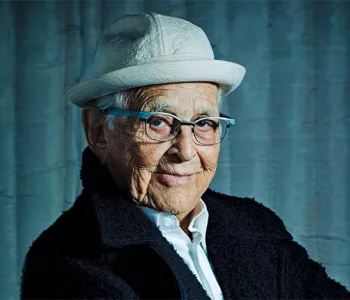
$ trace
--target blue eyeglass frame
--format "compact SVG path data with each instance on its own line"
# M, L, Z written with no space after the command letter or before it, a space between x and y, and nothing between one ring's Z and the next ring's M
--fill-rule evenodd
M168 113L160 112L140 112L127 110L112 108L111 109L107 109L106 112L111 115L118 116L135 117L143 120L147 120L148 117L155 114L167 115L173 117L179 121L181 125L194 125L200 121L200 120L207 119L215 118L223 120L227 123L227 127L229 127L235 125L235 119L233 119L226 115L220 113L220 117L205 117L197 120L193 122L188 121L184 121L180 119L174 115Z
M140 112L128 110L119 109L115 108L112 108L105 110L106 113L111 115L118 116L135 117L142 120L146 120L151 116L157 114L170 116L176 119L180 122L180 127L183 125L193 126L192 130L194 134L194 126L199 122L202 120L208 119L212 119L213 118L225 121L227 126L225 132L225 134L219 143L223 140L226 135L227 128L231 127L231 126L235 125L235 119L233 119L226 115L220 113L220 117L207 117L201 118L193 122L189 121L184 121L173 115L168 113L162 112ZM201 142L197 140L196 136L195 137L196 139L200 144ZM176 134L174 137L175 138Z

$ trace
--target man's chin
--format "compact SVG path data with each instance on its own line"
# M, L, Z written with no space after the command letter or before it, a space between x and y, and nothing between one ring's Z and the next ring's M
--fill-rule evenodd
M191 199L184 191L183 193L179 192L180 193L173 192L167 193L163 191L159 191L159 193L153 193L152 197L153 199L153 204L155 205L155 209L160 211L167 212L171 213L175 215L180 214L186 214L192 211L192 210L196 205L200 199Z

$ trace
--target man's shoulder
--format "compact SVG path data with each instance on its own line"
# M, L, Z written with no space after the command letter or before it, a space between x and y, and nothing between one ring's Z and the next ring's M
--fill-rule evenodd
M90 209L87 199L83 195L79 195L72 207L62 213L53 224L43 231L40 234L34 241L29 249L27 256L52 255L74 257L75 253L80 253L82 248L89 249L95 244L99 234L93 210Z
M205 194L206 203L212 210L222 216L222 221L231 223L235 220L234 222L239 229L244 230L245 235L249 235L255 238L268 239L286 239L290 240L293 238L287 230L283 221L273 210L267 207L253 198L232 196L228 195L209 189Z

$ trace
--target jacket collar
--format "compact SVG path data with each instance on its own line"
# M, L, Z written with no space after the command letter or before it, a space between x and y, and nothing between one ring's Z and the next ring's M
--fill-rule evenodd
M102 239L105 244L112 246L121 246L131 244L151 243L159 240L160 234L155 224L153 224L145 214L140 211L132 201L130 197L122 192L115 183L110 175L108 170L105 166L101 164L88 146L83 152L82 159L81 178L84 191L90 193L95 207L99 223ZM223 197L232 198L223 195L218 197L219 194L209 189L202 197L209 213L209 218L207 230L207 241L216 243L216 239L220 236L216 230L220 230L227 238L227 233L230 232L230 241L235 242L240 232L237 226L239 224L238 219L234 217L234 211L230 211L230 217L226 218L221 214L229 214L223 202L219 200ZM127 227L129 230L122 230ZM225 222L228 218L229 222Z
M107 167L101 164L89 147L83 151L82 158L82 166L80 175L82 182L84 193L89 193L94 204L99 224L102 239L105 244L111 246L120 246L132 244L136 244L149 243L154 241L157 235L155 226L142 214L129 197L122 192L115 183L109 173Z

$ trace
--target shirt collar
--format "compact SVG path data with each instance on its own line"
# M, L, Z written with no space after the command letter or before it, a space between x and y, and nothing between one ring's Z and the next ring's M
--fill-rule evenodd
M138 205L138 208L148 217L151 222L161 229L175 229L180 227L179 221L175 216L170 213L166 212L160 212L156 210L144 206ZM206 233L208 223L209 215L206 205L202 199L200 201L201 207L194 211L194 215L191 220L189 226L189 231L193 233L197 231L201 233L204 238Z

